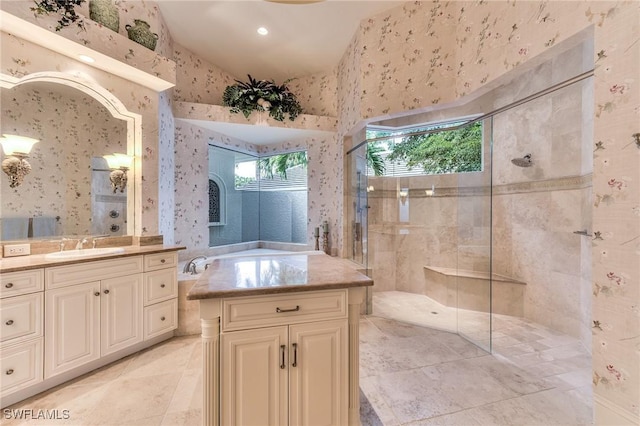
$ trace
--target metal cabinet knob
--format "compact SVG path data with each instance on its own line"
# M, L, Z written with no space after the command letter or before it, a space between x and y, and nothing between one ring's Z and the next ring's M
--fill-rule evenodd
M10 326L10 325L14 324L14 321L12 320L8 320L6 323L6 325Z
M9 289L13 287L14 285L14 284L10 282L11 283L7 283L5 286L5 288Z
M95 292L94 295L96 296L100 296L100 292Z
M6 371L6 375L10 375L14 373L14 370L13 369L9 369Z
M165 288L166 287L164 283L160 285L161 288Z
M159 319L161 319L161 321L165 321L166 318L163 316Z
M109 290L107 289L105 289L104 292L104 294L109 294Z

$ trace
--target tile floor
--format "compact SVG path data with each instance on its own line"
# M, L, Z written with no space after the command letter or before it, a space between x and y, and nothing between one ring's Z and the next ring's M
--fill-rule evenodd
M361 320L361 388L372 408L363 412L362 426L400 425L579 425L592 423L590 358L586 350L575 340L521 319L497 317L494 321L494 355L489 354L456 334L388 318L369 316ZM200 425L201 352L199 336L174 338L10 407L10 409L48 409L69 410L70 419L51 422L36 420L29 422L2 419L1 424L147 425Z
M374 315L363 319L361 325L361 387L383 425L580 425L593 423L590 354L578 340L523 319L499 315L493 315L493 356L456 334L419 325L433 323L432 309L440 308L421 296L396 292L385 292L374 295ZM464 321L469 333L479 340L487 338L486 315L457 316L458 326ZM441 319L452 312L440 312L445 315L436 319L435 327L451 326Z

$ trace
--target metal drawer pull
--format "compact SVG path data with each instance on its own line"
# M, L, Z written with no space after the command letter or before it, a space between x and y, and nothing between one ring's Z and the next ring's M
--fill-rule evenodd
M297 343L294 343L292 344L294 352L294 357L292 365L292 367L297 367Z
M9 369L6 371L6 375L10 375L14 373L14 370L13 369Z
M95 292L94 295L96 296L100 296L100 292Z
M105 289L104 292L104 294L109 294L109 290L107 289Z
M14 284L10 282L11 283L7 283L5 286L5 288L9 289L13 287L14 285Z
M164 283L160 285L161 288L165 288L165 284Z
M14 321L12 320L8 320L6 323L6 325L10 326L10 325L14 324Z
M166 317L165 319L165 316L163 316L159 319L161 319L161 321L165 321Z
M298 305L296 305L296 307L292 309L282 309L278 307L276 308L276 312L279 313L291 312L295 312L300 310L300 306Z
M160 260L160 261L163 265L166 261L164 258Z
M280 347L281 355L281 359L280 368L283 369L285 368L285 353L286 345L281 345Z

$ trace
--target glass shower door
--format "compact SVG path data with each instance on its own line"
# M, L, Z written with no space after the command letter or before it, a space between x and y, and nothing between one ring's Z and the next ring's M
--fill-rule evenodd
M478 172L461 173L457 174L457 263L455 277L449 279L455 280L456 298L457 333L484 349L491 352L492 314L492 290L493 286L492 273L492 183L492 118L482 121L482 170Z

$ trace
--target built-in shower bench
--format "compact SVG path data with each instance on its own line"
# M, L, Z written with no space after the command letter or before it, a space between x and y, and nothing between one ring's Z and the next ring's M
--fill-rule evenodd
M524 316L524 300L525 282L509 277L493 273L490 280L488 271L476 271L430 266L424 266L425 286L425 295L446 306L483 312L489 312L490 306L493 313L517 316Z

